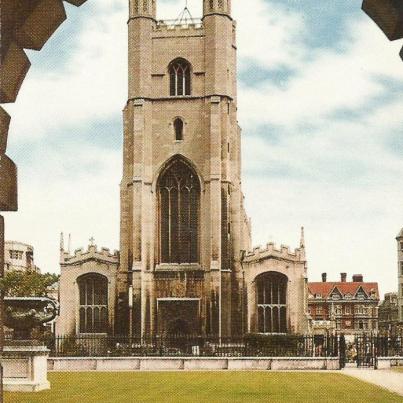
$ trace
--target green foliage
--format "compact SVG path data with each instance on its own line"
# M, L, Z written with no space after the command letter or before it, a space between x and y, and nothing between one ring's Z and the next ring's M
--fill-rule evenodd
M49 273L43 274L32 272L28 272L10 271L5 274L4 278L1 279L0 283L0 287L5 296L14 297L42 297L47 295L47 289L59 280L59 275Z

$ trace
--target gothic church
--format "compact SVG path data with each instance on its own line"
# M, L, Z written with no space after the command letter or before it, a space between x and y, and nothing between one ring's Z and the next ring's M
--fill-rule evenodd
M57 324L58 334L124 334L138 336L162 334L241 335L249 332L268 333L304 333L308 326L305 246L302 235L300 247L293 251L284 246L277 248L271 243L264 248L251 249L251 227L243 205L244 198L241 187L241 133L237 119L237 61L236 24L231 15L231 0L203 0L203 20L156 21L156 0L130 0L129 37L129 78L128 101L124 111L123 177L121 183L121 216L120 251L114 253L91 244L87 251L79 249L72 255L61 246L60 317Z

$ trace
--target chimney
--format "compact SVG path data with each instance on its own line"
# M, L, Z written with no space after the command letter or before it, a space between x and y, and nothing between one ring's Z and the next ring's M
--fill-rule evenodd
M341 282L343 282L343 283L347 281L347 273L340 273L341 278Z
M353 282L363 282L363 275L361 274L354 274L352 278Z
M322 282L324 282L324 284L327 280L327 273L322 273Z

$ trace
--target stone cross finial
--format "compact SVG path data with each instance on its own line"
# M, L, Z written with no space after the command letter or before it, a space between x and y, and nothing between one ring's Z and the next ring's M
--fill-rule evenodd
M94 246L95 244L94 245L95 240L94 237L92 237L88 240L90 241L90 246Z

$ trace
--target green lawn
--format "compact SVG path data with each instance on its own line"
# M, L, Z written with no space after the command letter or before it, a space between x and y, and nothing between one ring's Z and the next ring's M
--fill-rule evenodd
M339 403L366 402L374 403L403 402L403 398L366 383L337 373L316 373L296 372L292 373L248 372L164 372L160 373L142 372L96 373L49 373L49 379L52 385L52 390L33 394L6 393L5 403L90 403L153 402L188 403L209 402L213 403L260 402L285 402L322 403L335 402Z

